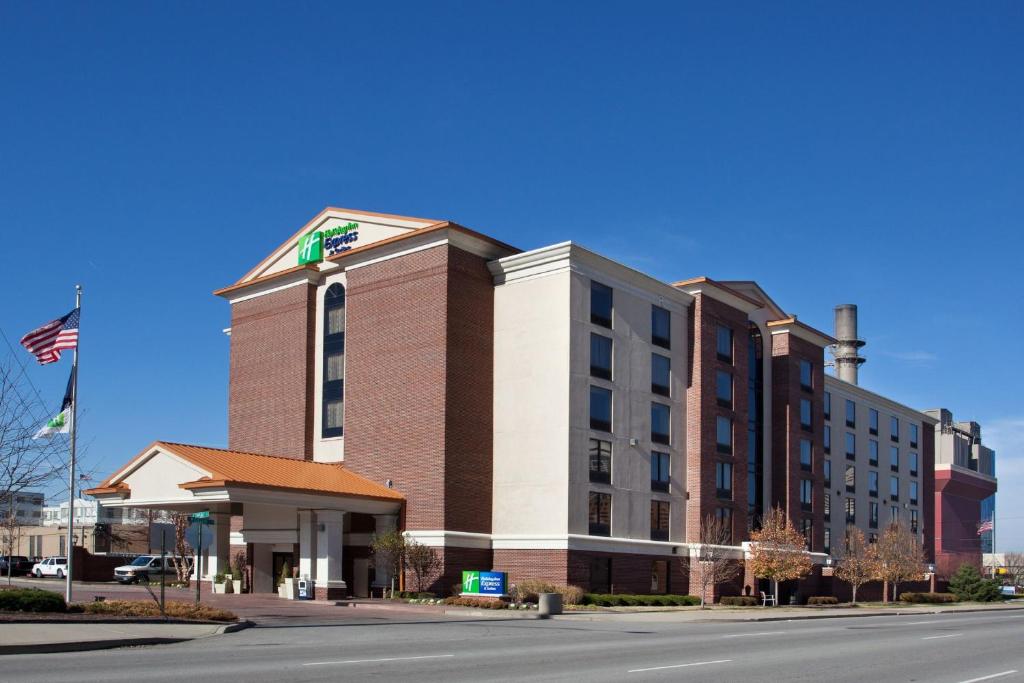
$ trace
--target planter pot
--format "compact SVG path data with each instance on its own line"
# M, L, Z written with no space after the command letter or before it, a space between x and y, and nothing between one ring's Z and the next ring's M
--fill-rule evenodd
M297 589L298 579L285 579L283 583L278 588L278 593L280 597L292 600L296 599L297 595Z
M231 582L233 589L234 594L242 594L242 582L239 578L238 580L232 580Z
M227 583L212 583L212 590L213 594L226 594L226 589Z

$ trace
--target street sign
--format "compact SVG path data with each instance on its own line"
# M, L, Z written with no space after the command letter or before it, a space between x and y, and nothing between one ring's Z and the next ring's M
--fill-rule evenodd
M202 519L209 519L210 515L209 509L204 511L200 511L195 513L190 514L192 521L196 521Z

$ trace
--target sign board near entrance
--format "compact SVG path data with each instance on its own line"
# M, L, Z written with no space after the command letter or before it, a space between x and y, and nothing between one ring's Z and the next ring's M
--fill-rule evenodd
M507 595L507 574L502 572L468 570L462 572L462 595L499 596Z

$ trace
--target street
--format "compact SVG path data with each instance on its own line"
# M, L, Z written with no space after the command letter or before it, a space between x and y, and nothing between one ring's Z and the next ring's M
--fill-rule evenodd
M0 680L28 682L62 680L89 681L275 681L396 680L437 681L566 680L615 681L632 680L753 681L900 681L975 682L985 680L1024 680L1024 612L1002 612L848 618L752 623L674 623L671 613L602 615L574 615L547 621L515 619L470 620L382 616L340 623L319 619L269 621L253 629L180 644L79 653L7 656L0 659Z

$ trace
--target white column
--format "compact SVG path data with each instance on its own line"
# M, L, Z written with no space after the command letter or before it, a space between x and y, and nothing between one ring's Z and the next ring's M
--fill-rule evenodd
M318 594L326 588L328 599L344 598L348 588L342 577L343 535L344 512L333 510L317 510L316 515L317 532L316 539L316 573L315 584Z
M380 535L397 529L398 523L398 515L394 514L388 515L374 515L375 523L375 534ZM375 573L374 586L390 587L392 577L389 567L375 567Z
M210 517L215 523L204 528L204 538L209 534L210 542L203 565L204 578L210 579L219 572L230 572L230 530L231 516L229 512L211 512Z
M298 513L299 535L299 578L316 578L316 560L317 536L316 517L312 511L301 509Z

